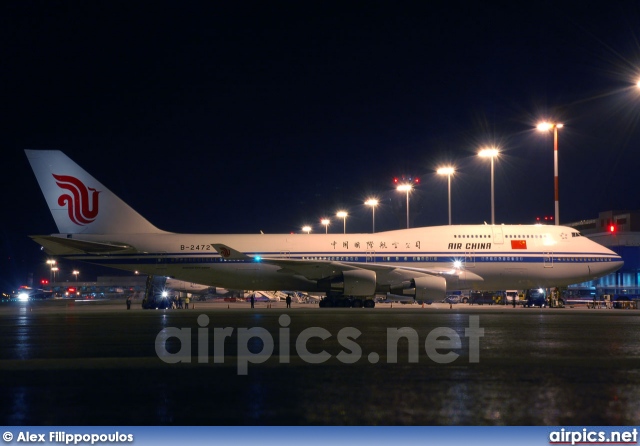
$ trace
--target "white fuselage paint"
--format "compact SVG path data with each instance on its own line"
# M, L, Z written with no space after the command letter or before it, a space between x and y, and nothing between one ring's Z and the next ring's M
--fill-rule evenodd
M126 270L168 276L197 283L233 289L241 289L318 291L316 281L291 273L279 266L262 263L259 258L277 258L357 264L366 269L368 264L384 265L397 268L407 275L412 270L454 269L454 261L461 269L482 277L482 281L464 281L446 284L448 290L465 288L489 290L561 286L592 280L621 268L622 259L614 252L578 234L575 229L559 226L533 225L462 225L419 228L368 234L300 234L262 235L176 234L172 233L146 234L89 235L77 234L60 236L77 240L124 243L136 247L136 253L108 255L71 255L67 257ZM212 246L218 242L255 258L251 261L238 261L223 259ZM385 281L385 273L378 273L378 282Z

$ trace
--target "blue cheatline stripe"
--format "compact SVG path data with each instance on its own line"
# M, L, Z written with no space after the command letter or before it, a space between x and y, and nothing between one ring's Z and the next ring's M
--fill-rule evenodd
M535 251L514 250L512 251L470 251L440 251L428 252L424 251L410 252L403 251L399 252L391 252L371 251L377 257L396 257L400 256L415 257L431 257L435 256L446 257L485 256L546 256L549 252L553 257L563 256L603 257L620 258L618 254L610 254L598 252L573 252ZM283 253L279 251L274 252L263 251L259 252L249 252L243 253L249 256L277 257L284 258L316 257L355 256L368 256L367 251L325 251L313 252L303 251ZM220 258L220 255L214 252L188 252L178 251L176 252L170 252L109 254L109 256L114 258L141 257L207 257ZM81 257L85 256L98 257L93 254L73 254L68 257Z
M548 253L543 251L530 252L512 251L504 251L496 252L478 251L474 252L468 251L461 251L451 252L448 251L444 252L398 252L388 253L378 252L374 253L376 258L387 257L442 257L447 258L470 257L494 257L499 256L520 257L543 256L548 257ZM246 255L250 256L254 256L258 255L263 257L280 258L323 257L353 257L355 256L364 257L369 255L365 252L331 251L329 252L292 252L285 255L279 252L247 252ZM164 258L179 257L190 257L197 258L201 257L214 258L220 258L219 254L209 253L189 253L177 252L157 253L142 253L110 254L111 258L150 257L155 258L160 257ZM611 254L592 252L565 252L559 253L550 251L551 256L556 257L578 256L583 257L597 257L620 258L618 254ZM68 257L101 257L94 254L73 254Z
M451 263L457 260L472 263L493 263L500 264L511 263L515 265L524 264L551 263L557 264L594 263L617 261L623 261L620 256L590 253L571 253L559 255L545 255L541 253L533 253L517 255L510 253L499 253L468 255L458 254L437 255L426 253L407 255L400 254L368 256L363 254L355 255L351 253L329 253L307 254L301 255L296 253L285 258L290 260L327 261L386 264L403 263L418 263L422 264ZM139 264L148 265L179 265L202 264L241 263L251 263L260 262L256 260L224 260L220 256L204 255L160 254L135 254L119 255L108 258L87 254L85 255L72 255L67 258L87 261L104 265L135 265ZM273 254L260 254L265 257Z

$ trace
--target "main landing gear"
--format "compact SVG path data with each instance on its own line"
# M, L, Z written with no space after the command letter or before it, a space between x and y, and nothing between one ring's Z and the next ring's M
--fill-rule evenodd
M321 300L319 304L320 308L329 308L333 307L346 308L375 308L375 301L372 299L367 299L348 297L337 297L333 296L331 297L327 296Z

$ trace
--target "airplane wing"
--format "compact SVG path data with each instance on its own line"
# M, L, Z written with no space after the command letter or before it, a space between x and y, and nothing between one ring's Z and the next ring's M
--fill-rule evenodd
M466 270L459 269L417 268L383 264L371 263L357 263L333 261L285 259L275 259L265 258L260 260L263 263L277 265L283 268L280 272L298 274L312 280L316 280L337 275L342 272L352 270L369 270L381 274L394 272L399 273L403 276L410 276L414 277L427 275L432 276L439 276L449 280L461 280L479 282L485 280L480 276Z
M393 267L393 268L408 272L415 272L444 277L449 279L456 278L460 280L479 282L485 281L482 277L465 269L457 268L421 268L407 267L401 266L403 267Z
M401 276L438 276L450 280L461 280L479 282L483 281L482 277L467 270L456 268L419 268L373 263L362 263L321 260L309 260L274 258L249 256L226 245L213 243L212 245L221 256L230 260L252 260L258 262L280 266L281 272L300 275L312 280L317 280L335 276L345 271L362 270L369 270L381 274L396 272Z
M345 270L363 269L358 266L348 266L342 262L292 259L272 258L266 258L255 256L250 256L223 244L211 243L212 247L224 258L228 260L237 260L252 261L280 266L282 273L287 273L300 275L312 280L318 280L323 278L332 277Z

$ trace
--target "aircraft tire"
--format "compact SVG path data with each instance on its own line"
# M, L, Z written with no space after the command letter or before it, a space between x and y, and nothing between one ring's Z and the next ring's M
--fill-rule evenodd
M352 305L353 308L361 308L363 307L363 303L362 299L354 299Z

